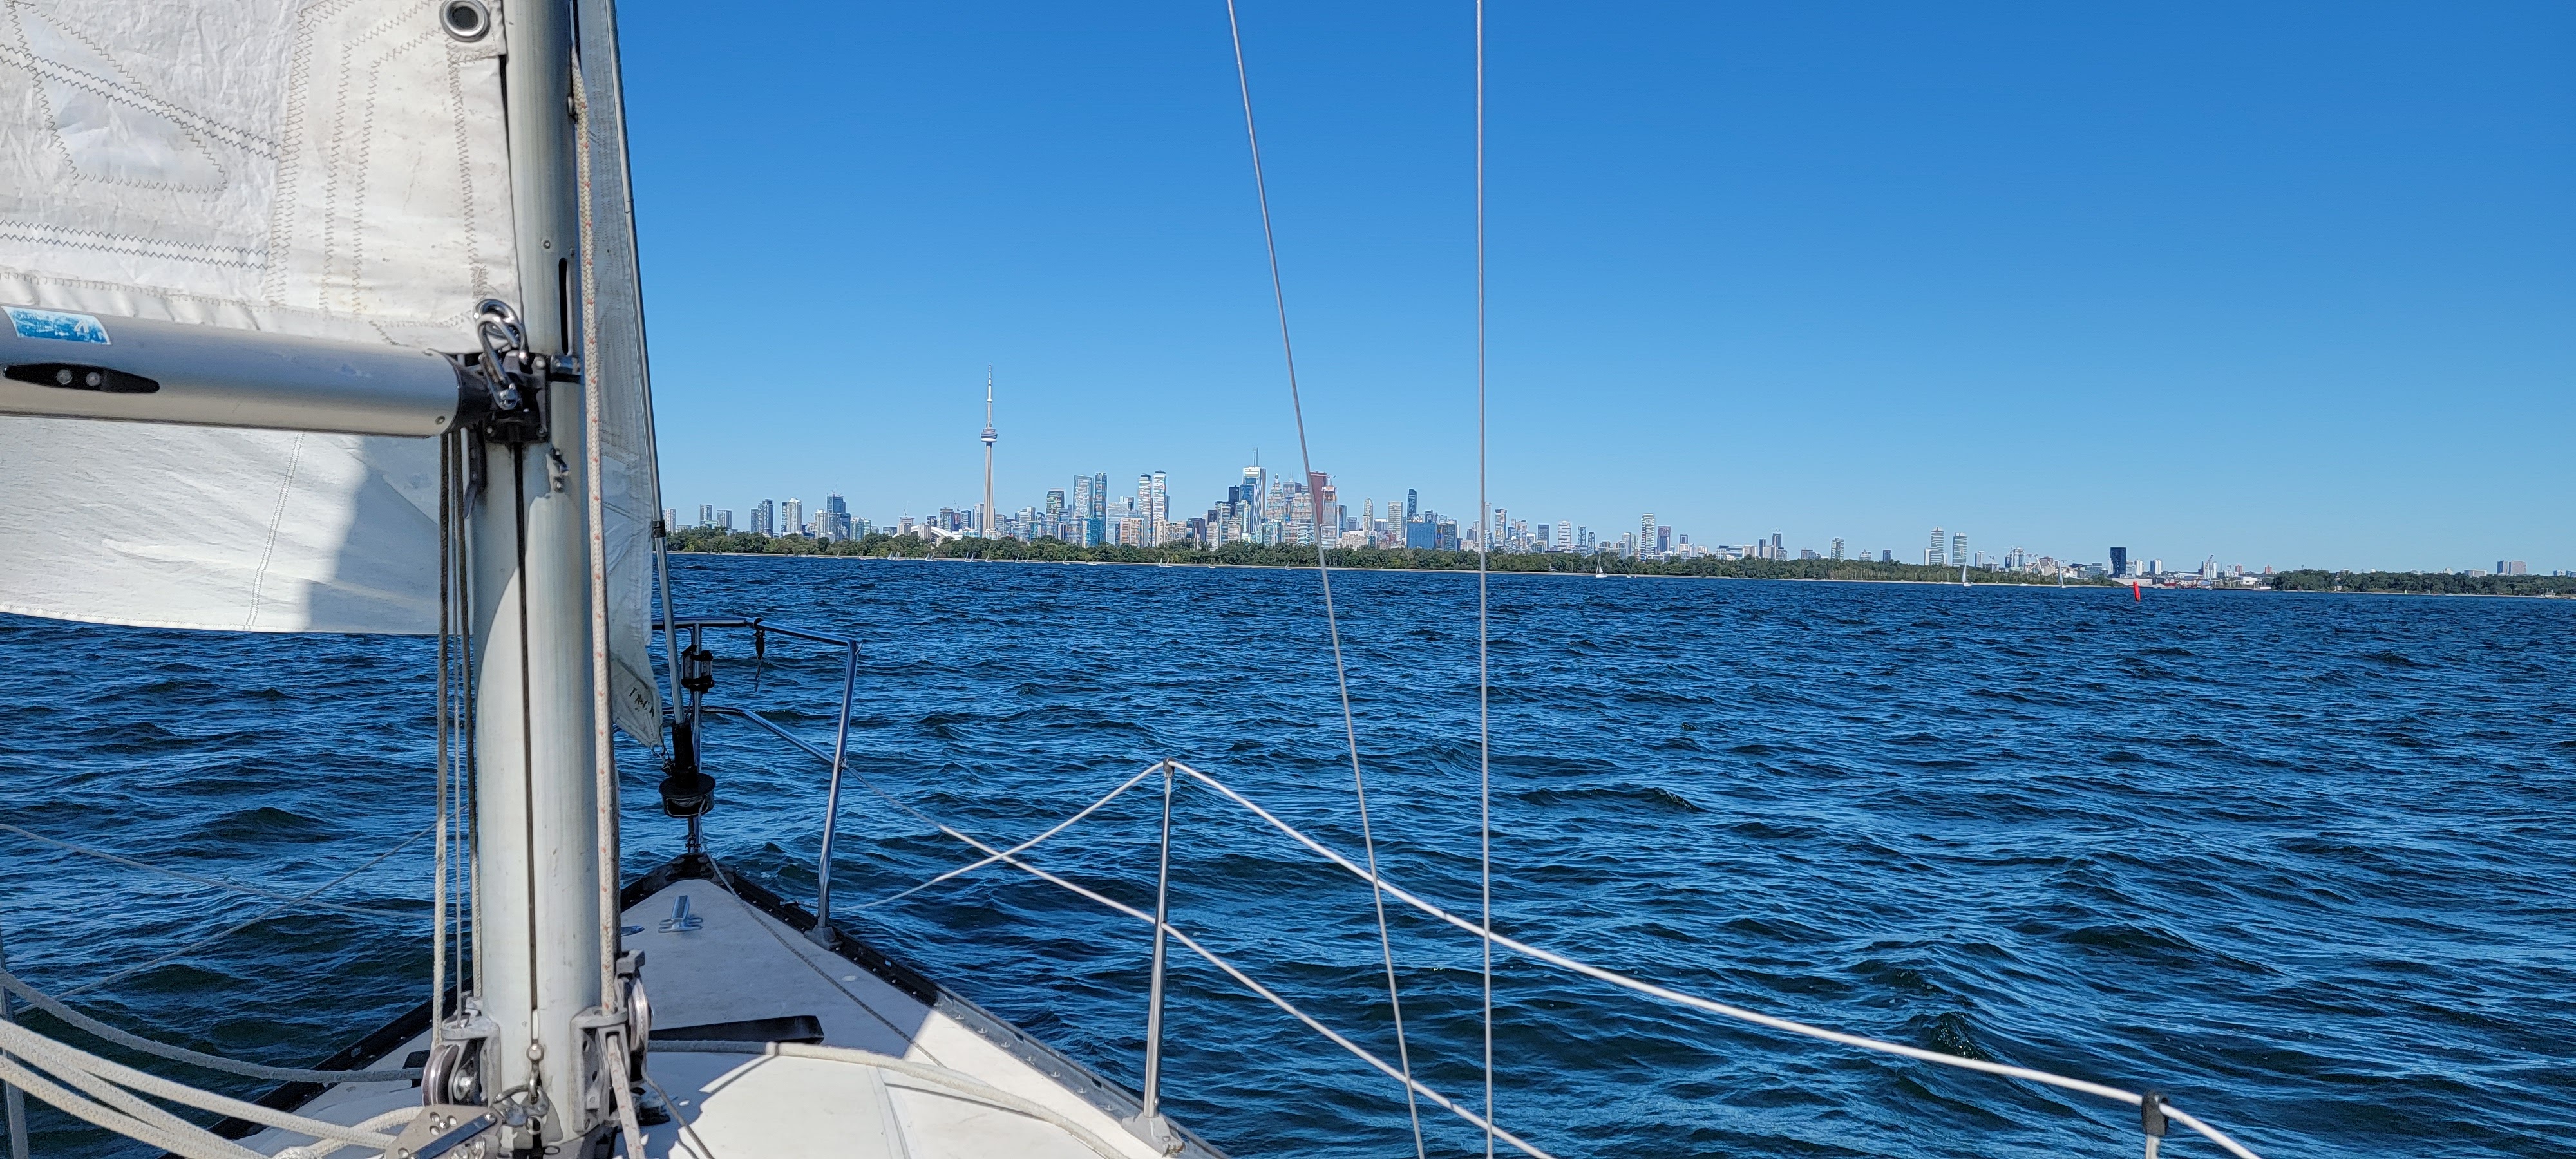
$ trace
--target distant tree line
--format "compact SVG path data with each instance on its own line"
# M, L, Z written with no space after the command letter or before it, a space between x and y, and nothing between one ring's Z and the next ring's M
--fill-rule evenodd
M863 538L825 542L803 536L777 536L694 527L673 532L670 549L683 552L1118 563L1160 563L1240 566L1311 567L1317 561L1315 548L1238 543L1211 550L1183 545L1153 548L1115 546L1081 547L1048 537L1029 543L1011 539L950 539L935 544L916 536L876 533ZM1859 560L1638 560L1609 555L1582 556L1560 553L1495 553L1486 559L1490 571L1615 574L1777 579L1959 582L1957 568ZM1328 549L1326 560L1334 568L1475 571L1478 559L1475 552L1366 547ZM2056 585L2055 576L1971 569L1971 582ZM2110 581L2067 578L2066 585L2105 586Z
M2345 592L2400 594L2491 595L2576 597L2576 577L2529 575L2469 575L2440 572L2333 571L2306 569L2278 573L2271 579L2276 590L2288 591Z

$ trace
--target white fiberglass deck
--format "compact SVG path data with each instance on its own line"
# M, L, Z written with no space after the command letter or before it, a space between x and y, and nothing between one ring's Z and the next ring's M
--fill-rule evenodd
M1092 1137L947 1083L848 1061L654 1050L647 1073L670 1096L673 1121L645 1128L647 1155L659 1159L781 1159L810 1156L844 1159L1155 1159L1156 1152L1119 1123L1133 1099L953 996L935 992L931 1003L808 937L712 880L684 877L662 885L625 910L626 948L641 951L657 1031L808 1014L820 1022L824 1045L867 1051L943 1070L1042 1107ZM420 1102L420 1090L407 1083L334 1086L303 1107L301 1113L348 1124ZM264 1130L243 1142L267 1155L307 1139ZM424 1033L370 1065L397 1066L428 1044ZM671 923L684 896L694 923ZM1191 1139L1187 1154L1214 1157L1216 1153ZM738 882L737 888L774 906L775 901Z

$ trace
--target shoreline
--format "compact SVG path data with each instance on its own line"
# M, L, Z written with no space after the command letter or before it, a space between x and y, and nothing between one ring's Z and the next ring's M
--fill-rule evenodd
M1013 564L1062 566L1297 571L1318 570L1303 565L1093 560L1019 560L852 555L781 555L753 552L674 551L669 554L736 558L842 560L870 562ZM1576 571L1488 571L1481 573L1489 577L1518 576L1555 578L1820 583L1852 583L1942 587L1954 586L2116 591L2128 585L2021 583L2006 582L1962 585L1949 581L1853 578L1849 579L1632 573L1587 573ZM1352 567L1332 568L1339 573L1368 573L1372 572L1473 577L1480 574L1475 570L1434 568Z
M1823 578L1632 573L1586 573L1578 571L1488 570L1487 577L1598 578L1640 580L1701 580L1758 582L1883 584L1906 586L2118 591L2131 585L2096 583L2067 584L2002 582L1958 584L1952 581L1858 578ZM950 558L881 555L783 555L755 552L718 552L689 550L670 554L728 558L841 560L884 563L958 563L1147 568L1171 567L1222 570L1311 571L1311 565L1096 560L1000 559ZM2158 588L2159 593L2178 594L2184 592L2284 595L2381 596L2440 598L2475 598L2549 601L2575 599L2562 595L2473 592L2341 591L2285 590L2269 588ZM1474 569L1348 566L1331 569L1343 573L1385 572L1410 574L1476 576Z

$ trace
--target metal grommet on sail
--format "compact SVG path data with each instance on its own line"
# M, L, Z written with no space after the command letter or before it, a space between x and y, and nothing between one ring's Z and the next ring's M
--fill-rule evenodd
M491 13L483 0L448 0L439 7L441 25L455 39L464 42L473 42L481 39L491 28Z

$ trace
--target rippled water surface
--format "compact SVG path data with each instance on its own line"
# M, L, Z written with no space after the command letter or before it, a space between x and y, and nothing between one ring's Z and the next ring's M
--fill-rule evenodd
M2563 1156L2576 1121L2576 766L2576 604L2531 601L1922 586L1496 576L1492 588L1494 907L1502 930L1626 972L1762 1010L1927 1047L2167 1092L2268 1156ZM1183 758L1355 856L1361 835L1313 572L679 557L673 564L683 612L753 614L862 637L853 766L884 792L986 839L1027 838L1160 757ZM0 619L0 821L167 866L298 893L359 866L428 825L433 810L431 645L411 639L219 636ZM1776 1037L1505 957L1495 963L1500 1121L1558 1155L2134 1155L2135 1111L2009 1082ZM104 863L0 831L0 930L12 968L128 1028L241 1058L309 1064L426 996L427 839L323 895L385 916L288 906ZM845 798L836 905L876 943L1130 1086L1140 1079L1147 928L1003 868L855 912L964 859L958 846L860 788ZM1337 572L1352 704L1379 857L1389 877L1465 913L1478 901L1475 580L1470 575ZM1370 894L1202 788L1176 799L1175 922L1364 1047L1395 1056ZM1165 1077L1173 1113L1237 1156L1400 1155L1414 1150L1400 1088L1194 959L1176 958ZM724 804L708 825L718 855L809 899L824 784L819 763L737 723L709 741ZM1481 1100L1475 941L1390 908L1411 1060L1432 1087ZM789 728L828 744L841 662L813 648L719 636L719 701L769 708ZM1128 901L1150 905L1158 798L1133 792L1038 851L1037 863ZM629 871L674 852L677 829L653 809L649 753L627 752ZM50 1115L37 1122L40 1157L138 1152ZM1428 1106L1421 1127L1435 1155L1482 1150L1477 1133Z

